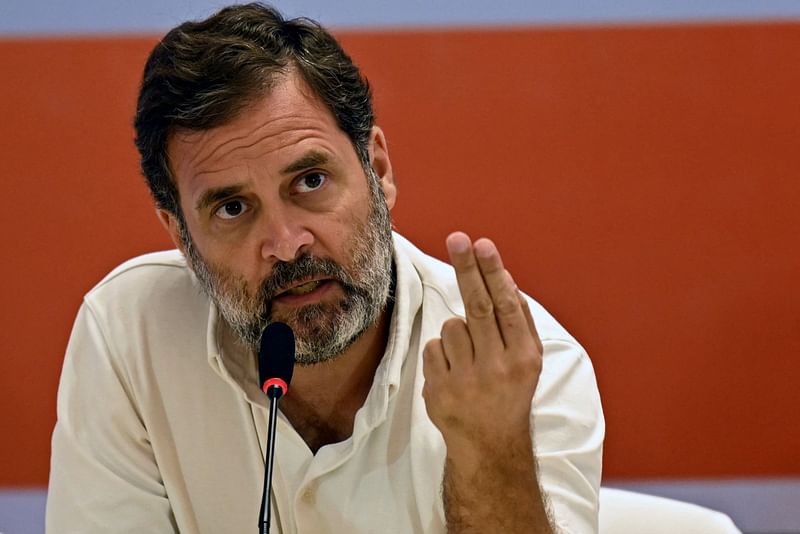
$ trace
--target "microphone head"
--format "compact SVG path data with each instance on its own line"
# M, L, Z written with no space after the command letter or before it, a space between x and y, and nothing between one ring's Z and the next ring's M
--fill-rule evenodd
M268 325L262 333L258 358L260 386L266 392L270 385L276 385L282 389L282 394L285 394L292 377L295 360L295 338L292 330L287 324L280 322L273 322Z

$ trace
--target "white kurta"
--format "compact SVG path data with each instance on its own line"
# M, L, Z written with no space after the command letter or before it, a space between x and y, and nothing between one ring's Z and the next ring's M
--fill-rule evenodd
M178 251L144 255L119 266L85 296L68 348L58 394L58 420L54 433L47 515L47 533L256 533L264 470L267 402L258 385L255 359L239 348ZM443 320L464 313L452 268L420 252L405 239L395 234L396 296L387 348L365 404L356 415L353 436L342 442L325 446L314 455L284 417L279 418L273 486L273 534L365 533L445 533L441 486L445 449L441 435L428 418L421 392L423 383L421 353L427 339L438 337ZM532 406L533 433L542 484L559 528L565 532L596 533L604 422L593 370L585 351L540 305L529 302L545 349L542 372Z

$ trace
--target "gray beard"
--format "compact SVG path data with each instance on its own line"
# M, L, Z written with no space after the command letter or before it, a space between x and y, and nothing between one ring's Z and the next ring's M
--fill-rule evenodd
M355 228L348 247L353 265L348 269L327 258L319 258L305 254L291 261L276 263L270 276L263 280L255 294L249 293L246 281L222 267L212 265L202 257L191 239L182 216L177 217L186 258L206 294L215 302L220 314L242 344L255 352L259 349L261 333L270 322L279 321L287 323L296 335L296 362L301 365L310 365L334 359L348 348L369 328L376 322L386 307L390 297L392 281L392 244L390 216L382 190L374 173L370 171L368 179L371 196L369 217L365 224ZM272 299L290 284L314 276L321 276L338 281L345 295L337 302L312 304L297 309L285 316L272 316Z

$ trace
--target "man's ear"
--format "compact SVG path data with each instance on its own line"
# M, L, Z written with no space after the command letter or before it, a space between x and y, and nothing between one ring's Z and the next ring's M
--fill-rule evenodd
M374 125L370 133L369 151L370 163L378 178L386 199L387 206L391 210L396 202L397 192L388 151L388 146L384 135L380 127Z
M159 220L169 235L175 246L177 248L183 252L184 251L178 223L176 216L172 213L162 208L157 208L156 213Z

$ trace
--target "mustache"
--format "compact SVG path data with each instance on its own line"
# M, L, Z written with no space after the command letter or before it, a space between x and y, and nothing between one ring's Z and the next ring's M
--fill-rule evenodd
M262 302L268 302L292 285L313 277L322 277L334 279L347 288L354 286L354 281L344 268L331 259L315 257L309 254L304 254L291 261L281 261L275 264L271 274L262 282L259 292Z

